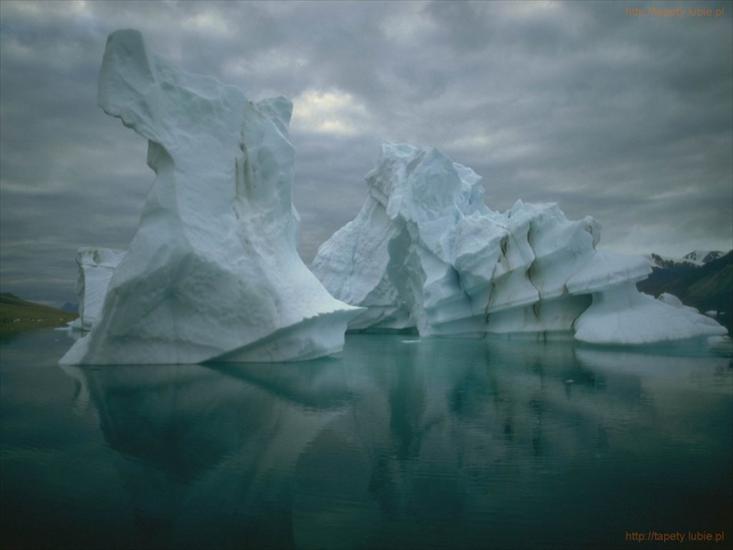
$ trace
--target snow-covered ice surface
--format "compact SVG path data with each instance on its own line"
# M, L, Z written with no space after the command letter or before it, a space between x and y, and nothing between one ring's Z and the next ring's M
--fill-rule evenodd
M683 256L683 259L697 264L698 265L704 265L721 257L725 254L721 251L701 250L695 250Z
M109 35L99 80L98 101L103 110L148 140L148 165L157 173L133 240L110 280L102 310L91 332L74 344L61 361L66 364L108 364L195 363L211 360L234 361L269 361L300 360L333 353L342 349L346 324L360 310L333 298L302 262L296 250L298 218L290 199L295 157L288 130L293 104L281 97L252 103L237 88L222 84L212 78L182 72L149 53L139 31L123 30Z
M695 309L681 304L675 305L654 298L638 291L632 282L613 286L600 293L594 294L593 304L580 316L575 325L575 336L578 340L599 344L646 344L666 341L681 340L701 336L726 335L727 331L714 320L701 314Z
M78 326L82 330L89 331L97 321L101 313L105 298L112 275L124 256L125 251L103 248L81 247L77 253L76 260L79 270L77 289L79 308Z
M647 259L597 250L601 228L592 217L569 221L556 204L527 204L519 201L506 213L495 212L486 207L479 175L434 149L401 144L384 144L377 167L366 176L369 194L359 214L320 247L311 267L332 295L351 304L368 308L349 324L351 330L417 329L420 335L464 335L489 333L548 337L573 335L577 340L599 344L638 344L726 334L726 329L693 309L643 295L634 286L652 271Z

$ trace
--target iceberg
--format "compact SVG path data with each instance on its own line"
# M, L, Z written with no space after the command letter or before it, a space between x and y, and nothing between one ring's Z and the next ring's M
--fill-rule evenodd
M597 344L638 344L727 334L722 326L694 310L638 293L635 284L652 273L648 259L596 249L600 239L600 226L590 215L580 220L569 220L556 204L526 204L519 199L508 212L494 212L485 204L481 179L472 169L452 161L437 149L384 143L377 165L366 177L368 196L359 214L321 245L310 268L336 298L367 309L349 321L349 330L416 330L422 336L496 334L547 338L571 336L580 341Z
M110 280L114 271L121 261L126 252L120 250L105 248L81 247L77 253L76 260L79 270L77 289L79 308L79 317L74 322L74 327L88 332L97 321L101 313Z
M293 104L282 96L251 103L240 90L211 78L182 72L147 51L142 35L136 30L120 30L109 35L99 78L98 101L102 109L148 140L147 162L156 175L133 239L110 278L103 304L90 333L76 341L60 362L64 364L173 364L212 361L284 361L308 359L341 351L348 321L361 310L332 297L299 257L296 246L299 219L291 200L295 155L288 130Z

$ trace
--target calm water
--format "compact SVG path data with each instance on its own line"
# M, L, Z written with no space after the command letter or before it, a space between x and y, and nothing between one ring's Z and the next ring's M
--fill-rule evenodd
M537 344L456 339L417 340L403 336L350 336L342 357L304 363L237 366L149 366L63 369L54 364L72 342L63 332L41 331L1 341L1 525L4 548L272 548L629 548L626 531L729 530L733 516L733 369L727 357L620 352L578 348L569 343Z

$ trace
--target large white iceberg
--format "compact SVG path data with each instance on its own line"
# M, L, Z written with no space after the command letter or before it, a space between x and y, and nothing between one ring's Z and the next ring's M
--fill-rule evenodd
M298 219L290 198L295 156L288 130L293 104L281 97L253 103L238 89L207 77L185 73L148 53L140 32L126 29L109 35L99 80L98 101L103 110L148 140L147 163L157 173L135 236L110 280L101 314L89 335L77 341L61 360L66 364L196 363L206 361L276 361L308 359L341 350L347 322L360 310L333 298L303 263L296 250Z
M330 292L341 301L368 308L350 322L350 329L388 330L416 328L420 335L483 334L488 333L550 336L572 334L577 340L599 344L638 344L724 334L725 328L691 309L675 307L638 292L634 284L652 272L647 259L597 250L601 228L592 217L569 221L556 204L526 204L519 200L508 212L498 213L486 207L479 175L434 149L401 144L384 144L377 167L366 176L369 194L358 216L339 230L320 247L311 267Z

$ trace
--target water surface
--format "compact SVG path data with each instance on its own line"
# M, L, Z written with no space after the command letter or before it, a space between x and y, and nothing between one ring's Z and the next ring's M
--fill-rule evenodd
M374 335L350 335L341 357L292 364L59 368L55 363L72 342L64 333L47 329L0 341L0 389L1 527L3 543L17 548L629 548L625 533L636 531L724 530L733 517L733 370L729 358L679 350L613 351L577 347L569 342L539 343Z

